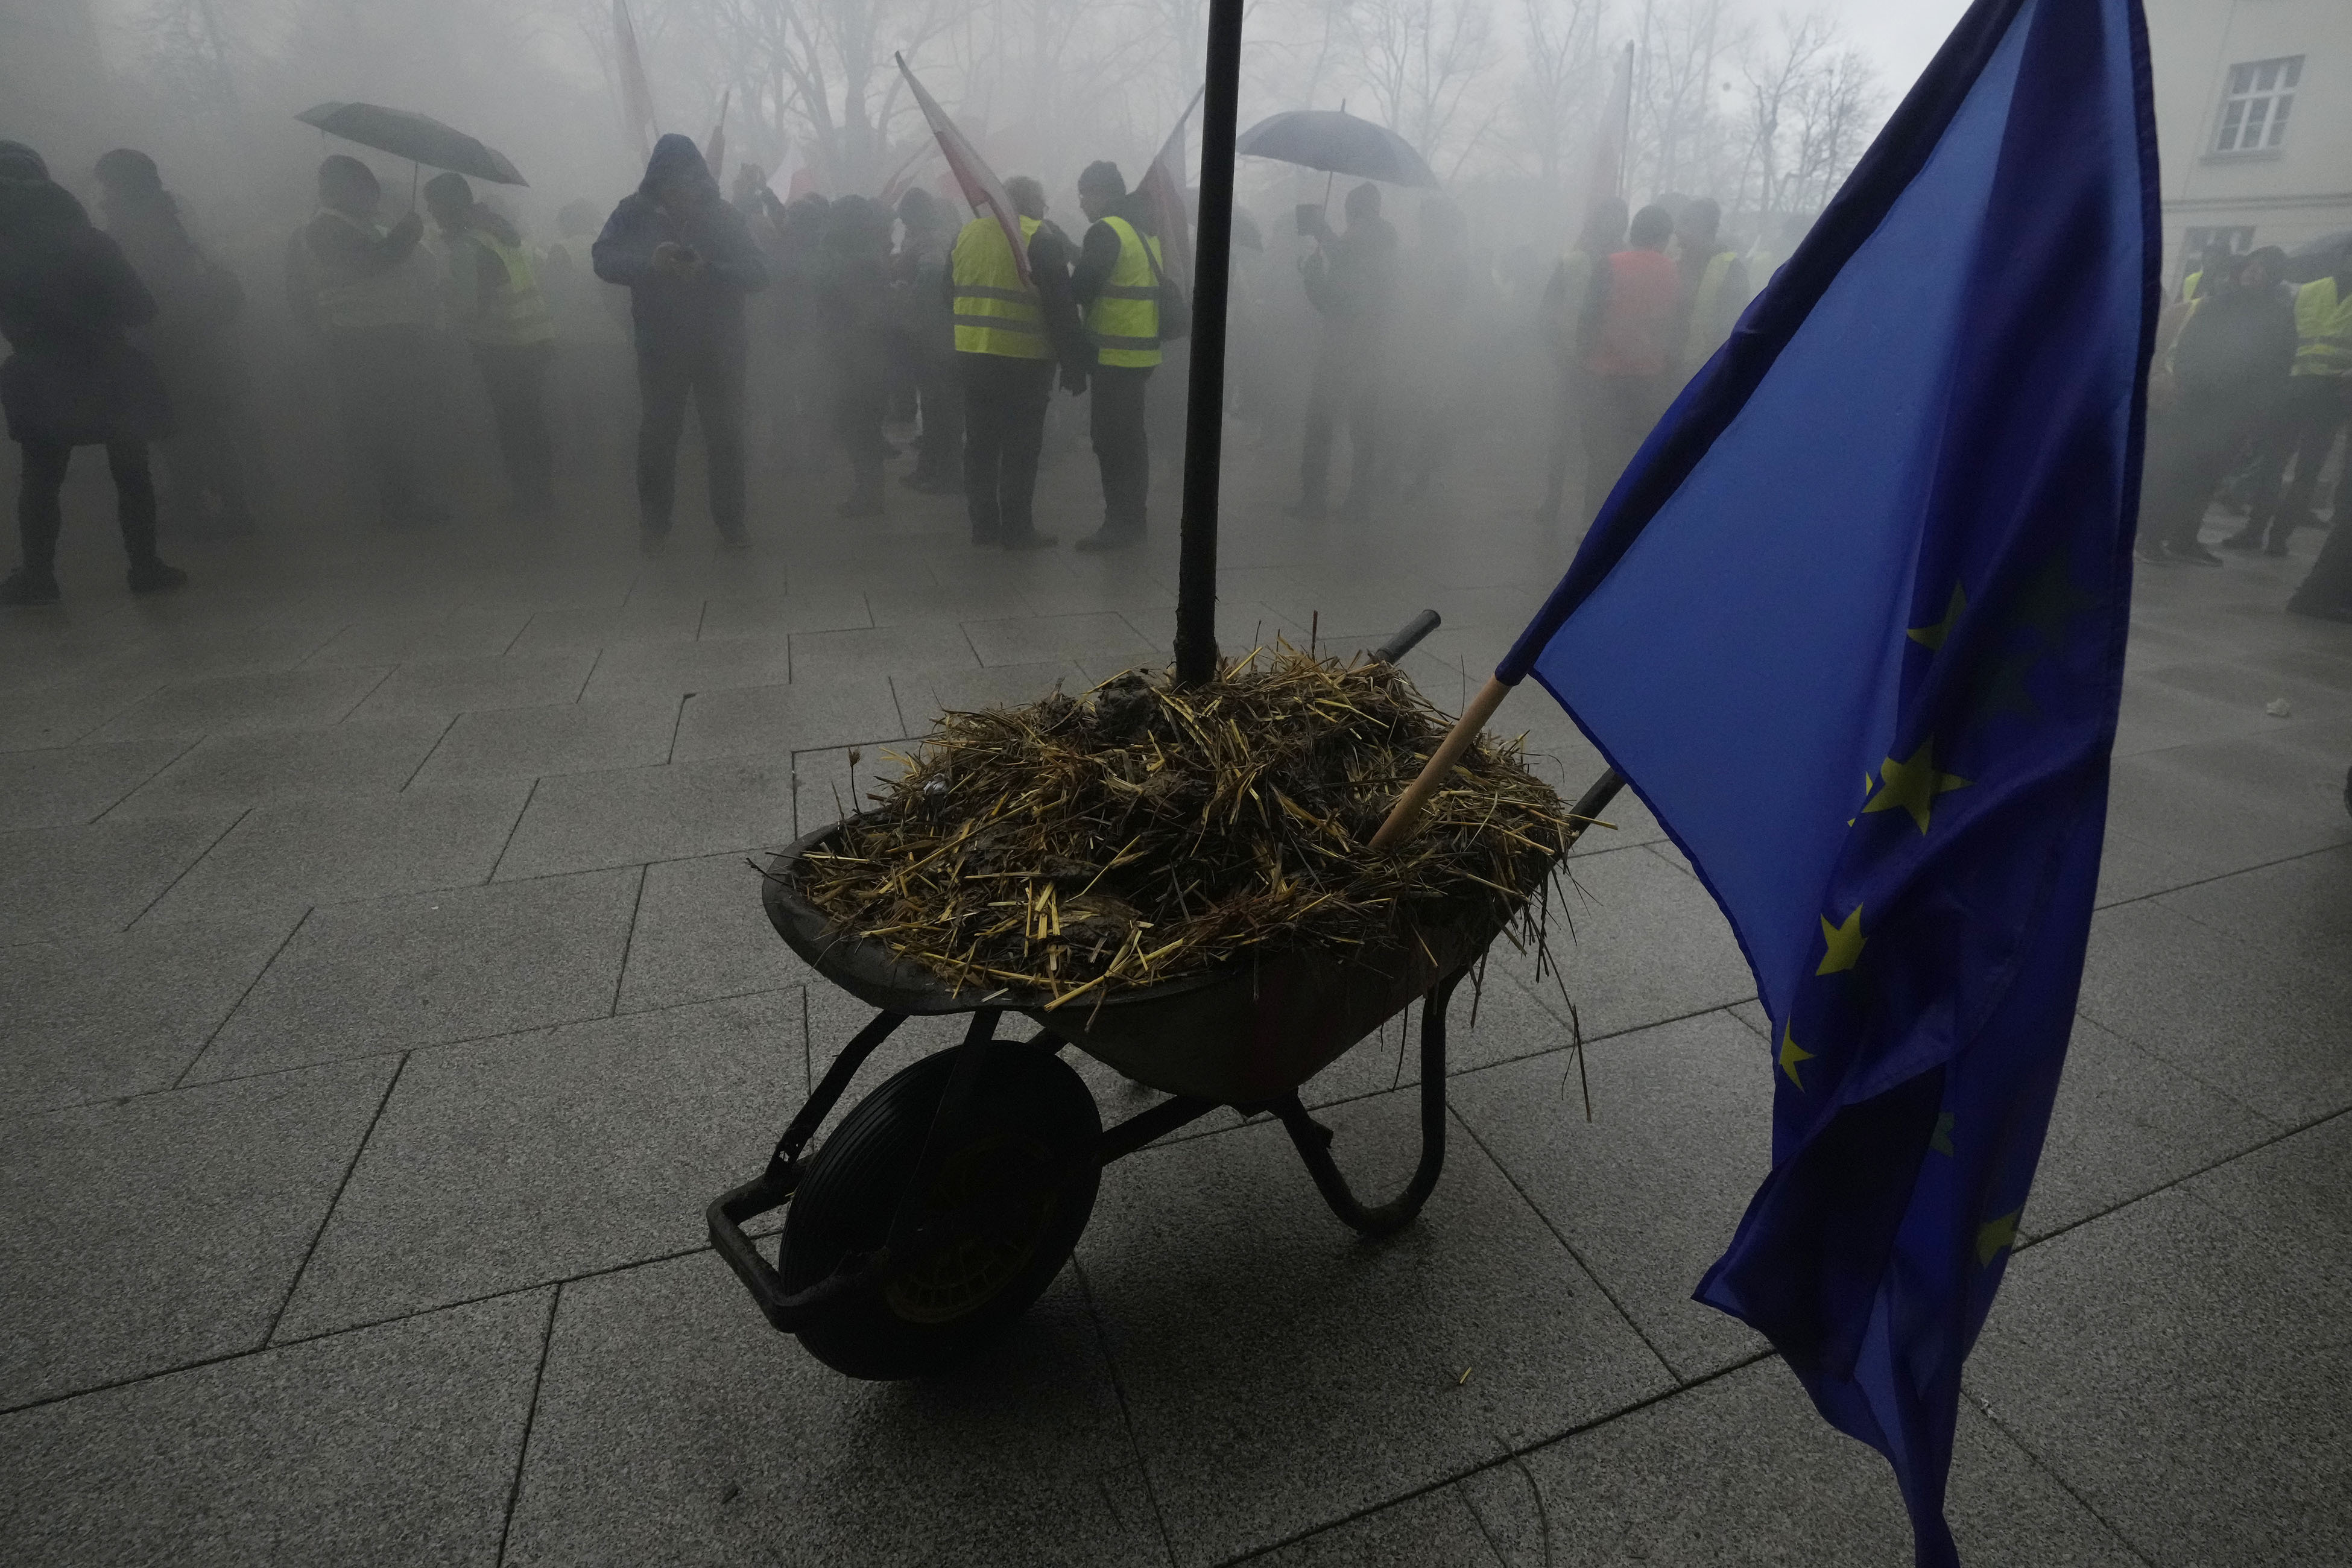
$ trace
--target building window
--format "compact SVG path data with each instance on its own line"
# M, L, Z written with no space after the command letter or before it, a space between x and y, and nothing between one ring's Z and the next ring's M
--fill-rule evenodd
M2283 142L2304 59L2304 56L2233 65L2230 69L2215 151L2222 153L2259 152L2277 149Z

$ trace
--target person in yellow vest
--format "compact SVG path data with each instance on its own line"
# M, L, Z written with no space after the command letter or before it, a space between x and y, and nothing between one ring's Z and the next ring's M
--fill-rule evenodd
M446 521L448 509L428 495L424 456L425 434L435 394L434 301L419 247L423 220L411 211L387 228L376 221L383 193L374 174L355 158L337 153L322 161L318 174L320 210L299 232L289 267L289 291L299 321L318 333L341 405L350 447L373 493L380 523L388 529L427 526Z
M2310 509L2321 468L2352 411L2352 243L2347 243L2336 258L2334 273L2301 286L2294 299L2297 347L2285 396L2267 431L2260 456L2256 496L2244 528L2223 543L2224 548L2246 552L2262 549L2275 556L2287 555L2289 540L2296 527L2317 525Z
M1123 175L1114 162L1101 161L1088 165L1077 178L1078 203L1090 222L1072 279L1072 289L1096 356L1090 382L1090 436L1101 475L1105 510L1100 531L1076 542L1080 551L1118 550L1139 542L1145 533L1150 464L1145 392L1152 372L1161 362L1159 297L1165 262L1146 202L1129 195Z
M467 339L491 407L499 450L518 512L541 518L553 510L551 451L545 409L544 384L557 339L554 321L519 232L504 216L477 203L467 181L457 173L442 173L425 184L424 196L446 246L448 272L446 292L451 318Z
M1679 351L1678 374L1685 378L1696 374L1727 339L1751 296L1747 266L1737 249L1720 239L1720 206L1714 199L1702 197L1685 206L1676 225L1677 264L1684 282L1681 307L1683 339Z
M953 310L955 349L965 392L964 465L967 507L973 544L1015 551L1051 547L1058 539L1035 530L1033 512L1036 471L1057 361L1064 387L1074 394L1085 390L1093 352L1080 330L1069 286L1070 246L1059 230L1046 222L1043 186L1031 176L1016 176L1005 183L1027 247L1032 282L1024 283L1003 226L986 214L962 226L942 286Z

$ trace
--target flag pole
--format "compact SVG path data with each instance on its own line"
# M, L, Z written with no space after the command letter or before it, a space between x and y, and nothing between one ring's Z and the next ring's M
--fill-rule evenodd
M1427 805L1514 687L1496 674L1484 684L1422 770L1394 805L1371 840L1370 848L1382 851L1412 836Z
M1216 556L1239 72L1244 0L1211 0L1203 100L1202 174L1198 251L1196 255L1175 643L1175 680L1180 686L1199 686L1215 677L1218 660L1214 625Z

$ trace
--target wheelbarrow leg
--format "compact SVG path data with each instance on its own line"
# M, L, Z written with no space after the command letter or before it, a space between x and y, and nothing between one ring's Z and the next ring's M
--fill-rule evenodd
M1334 1132L1309 1116L1295 1090L1273 1106L1327 1204L1342 1221L1366 1238L1384 1237L1412 1222L1436 1184L1444 1160L1446 1122L1445 1017L1451 995L1465 972L1458 972L1441 980L1423 999L1420 1089L1422 1150L1417 1168L1402 1193L1386 1204L1368 1208L1357 1199L1329 1152Z

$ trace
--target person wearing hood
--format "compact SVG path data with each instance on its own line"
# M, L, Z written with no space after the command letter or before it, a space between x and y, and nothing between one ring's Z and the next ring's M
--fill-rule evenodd
M746 545L743 434L746 359L746 298L769 283L768 268L740 213L727 204L694 142L673 132L657 142L639 189L617 205L592 248L595 273L604 280L631 289L633 326L643 405L637 469L642 545L650 552L662 547L672 524L677 453L688 403L692 400L704 439L711 518L726 545Z
M1392 302L1399 244L1395 230L1381 215L1381 189L1368 180L1350 190L1345 200L1346 231L1334 237L1325 226L1318 236L1322 243L1302 266L1306 293L1322 321L1302 450L1301 499L1289 514L1312 521L1325 516L1328 476L1336 422L1345 416L1350 448L1350 484L1340 510L1343 520L1360 521L1369 515L1381 454L1380 385Z
M168 395L152 362L131 344L124 333L156 318L156 302L113 239L92 226L79 201L52 181L38 153L19 143L0 141L0 331L12 353L0 370L0 411L23 456L18 518L22 563L0 584L0 605L40 605L59 599L54 555L62 523L61 490L75 446L103 445L117 492L119 523L130 561L128 584L133 593L155 592L185 584L186 574L160 561L155 551L156 501L146 445L170 429Z
M544 383L555 349L555 322L519 233L506 217L477 202L464 175L444 172L425 184L425 201L442 236L448 270L445 289L451 317L467 338L492 410L499 450L517 510L525 516L544 517L552 512L552 457L545 410Z
M376 222L383 194L373 172L354 157L334 153L322 161L318 171L319 211L299 232L289 254L289 297L299 322L319 335L341 406L350 447L373 490L380 525L390 530L431 526L447 521L448 508L427 494L425 441L436 397L435 308L425 263L418 254L424 220L412 210L387 227Z
M255 528L247 492L246 450L250 433L244 416L245 376L230 332L245 301L237 278L205 256L184 226L176 199L164 189L154 160L135 149L116 149L100 157L95 167L105 226L158 302L158 316L135 339L157 363L173 411L174 432L163 443L168 485L166 515L174 526L234 537L247 534Z

